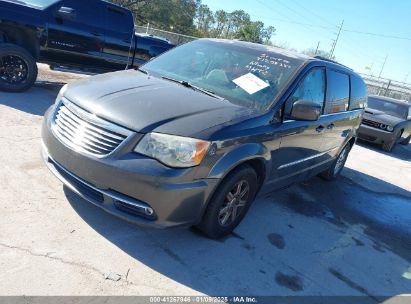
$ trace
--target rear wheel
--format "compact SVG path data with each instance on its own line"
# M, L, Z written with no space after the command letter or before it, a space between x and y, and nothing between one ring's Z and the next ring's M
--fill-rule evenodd
M0 44L0 90L11 92L21 92L30 88L36 80L38 72L36 63L32 55L22 47L12 44Z
M345 165L347 159L350 151L351 149L351 145L347 144L339 154L330 167L325 171L320 174L320 176L327 180L332 180L337 179Z
M202 221L198 226L198 228L211 238L219 238L231 233L244 217L253 201L257 191L257 176L255 171L248 165L244 165L235 170L226 177L213 196L213 197L208 206Z

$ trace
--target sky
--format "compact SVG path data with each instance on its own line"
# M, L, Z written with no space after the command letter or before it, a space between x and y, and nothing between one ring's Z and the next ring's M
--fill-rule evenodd
M296 49L300 52L310 48L315 48L320 41L320 49L330 51L333 41L337 35L340 24L344 21L343 27L334 52L337 60L358 72L379 76L382 69L381 77L411 83L411 0L346 0L342 1L306 0L202 0L202 3L208 5L213 11L223 9L229 12L239 9L246 11L253 21L260 20L267 26L271 25L275 27L276 31L271 40L275 43ZM385 36L393 36L406 39L397 39L353 32L353 31L370 33ZM387 55L386 62L382 71L383 64ZM370 66L371 70L365 68Z

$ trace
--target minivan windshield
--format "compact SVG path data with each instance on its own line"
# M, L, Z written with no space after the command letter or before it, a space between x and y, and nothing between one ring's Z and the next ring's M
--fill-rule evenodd
M34 7L39 8L45 8L49 6L58 1L59 0L7 0L7 1L16 3L23 4Z
M144 65L141 69L151 75L188 83L193 86L199 87L223 98L235 104L264 111L269 108L277 95L287 84L299 67L303 64L304 60L296 56L287 56L282 53L272 51L276 49L263 46L253 47L233 42L209 40L197 40L176 48L156 58Z
M392 102L385 100L369 97L368 100L368 108L369 108L381 111L389 115L397 117L403 119L407 119L407 118L409 114L409 108L408 106Z

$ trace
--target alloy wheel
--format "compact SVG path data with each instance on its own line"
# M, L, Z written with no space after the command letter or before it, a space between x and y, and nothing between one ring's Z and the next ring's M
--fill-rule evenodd
M28 65L21 57L12 55L7 55L0 58L0 79L10 84L14 84L22 82L27 79L28 73Z
M227 194L223 205L220 209L218 215L218 221L221 226L225 227L231 224L239 217L246 205L249 197L250 192L250 188L249 183L245 180L239 180Z
M348 151L349 151L348 147L345 147L343 151L339 155L334 168L334 175L336 175L343 169L346 159L348 155Z

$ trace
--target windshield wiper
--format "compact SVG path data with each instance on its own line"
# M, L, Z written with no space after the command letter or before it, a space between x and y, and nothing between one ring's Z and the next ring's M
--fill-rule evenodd
M148 72L145 70L138 67L137 70L149 76L150 76Z
M211 91L197 86L192 84L191 83L184 80L180 80L176 79L166 76L162 76L161 78L167 80L178 83L188 88L190 88L199 92L201 92L209 96L222 100L227 100Z

